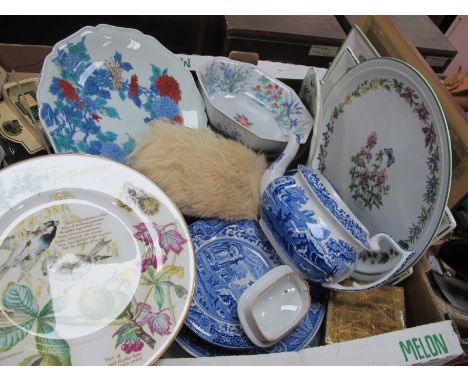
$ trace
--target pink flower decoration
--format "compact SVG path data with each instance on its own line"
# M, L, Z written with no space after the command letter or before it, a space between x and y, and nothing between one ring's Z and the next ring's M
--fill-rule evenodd
M148 225L152 224L150 223L141 223L133 227L138 231L134 234L134 237L138 240L143 242L147 245L153 244L152 236L148 230ZM152 223L154 229L156 232L156 234L159 234L159 227L156 223Z
M366 185L367 185L369 178L369 170L366 168L361 175L360 183Z
M434 144L436 140L435 130L432 128L426 133L425 138L425 140L426 146Z
M378 173L377 178L377 183L379 186L383 186L385 183L387 179L387 175L385 169L383 169Z
M139 303L135 306L133 305L131 312L133 316L134 316L141 310L140 314L138 316L135 321L138 325L142 326L146 324L150 319L152 315L152 309L150 305L141 303Z
M428 119L429 115L429 113L424 104L425 103L422 103L416 107L415 110L418 114L420 120L425 121Z
M408 87L407 86L404 90L403 95L404 99L408 102L410 102L412 99L414 92L415 91Z
M159 312L152 315L151 319L149 320L148 325L152 333L152 334L157 333L162 336L163 335L167 335L171 333L171 320L168 314Z
M374 147L377 142L377 133L374 131L368 136L367 141L367 147Z
M243 114L236 114L235 119L238 123L245 127L249 127L253 125L252 124L247 117Z
M185 238L174 228L168 230L165 226L161 231L159 235L159 241L160 245L164 250L166 254L173 250L178 255L183 249L183 245L187 242Z
M171 250L178 254L183 250L183 245L188 241L174 228L169 228L174 225L170 224L161 227L153 222L153 226L157 234L158 234L159 244L164 250L167 255ZM148 230L148 224L141 223L133 227L138 231L134 235L135 238L143 242L147 245L154 245L152 238ZM167 256L164 255L163 262L167 261ZM156 266L150 261L151 265ZM154 253L150 254L154 256Z

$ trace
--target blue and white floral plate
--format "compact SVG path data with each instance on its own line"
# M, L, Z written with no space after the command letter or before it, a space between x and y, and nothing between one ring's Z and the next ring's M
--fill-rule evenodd
M412 266L420 257L433 239L443 216L449 193L451 177L451 151L450 138L444 114L437 98L427 81L414 68L399 60L388 58L377 58L368 60L349 70L335 85L325 100L319 131L312 167L325 175L348 207L371 233L386 232L396 239L405 249L413 250L417 253L405 266L400 273ZM378 254L368 253L361 257L356 267L356 278L364 274L376 279L393 268L398 258L394 252Z
M266 349L257 347L253 348L236 350L224 348L205 341L190 330L184 326L179 333L175 340L182 349L193 357L217 357L243 355L251 355L273 353L284 352L288 351L286 346L277 346ZM305 347L310 347L319 346L321 336L316 333L309 343Z
M261 230L257 222L250 220L242 220L235 222L227 222L216 219L198 221L189 227L196 252L197 284L191 308L185 322L186 326L204 340L212 344L231 349L248 349L254 347L242 329L237 313L237 303L244 291L271 268L283 264ZM305 318L301 322L288 336L270 348L264 349L268 352L296 351L306 346L316 334L323 320L325 291L318 287L313 287L311 297L311 307Z
M101 155L124 163L145 132L147 122L157 119L168 119L195 128L206 126L207 120L203 102L190 72L183 67L178 57L162 46L154 37L145 35L137 30L104 25L86 27L56 44L44 62L37 95L40 106L40 117L46 132L56 152L74 152Z
M270 152L283 150L290 134L299 134L302 143L306 142L312 128L314 121L302 102L294 91L283 83L263 72L253 65L224 58L219 58L207 63L197 70L197 75L211 125L228 136L240 141L253 149Z

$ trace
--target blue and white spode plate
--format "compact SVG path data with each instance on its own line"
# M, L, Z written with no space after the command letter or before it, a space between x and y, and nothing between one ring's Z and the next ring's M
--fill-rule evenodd
M246 349L254 347L242 329L237 313L237 303L244 291L271 268L283 264L261 230L257 222L250 220L242 220L230 223L215 219L199 221L189 226L196 253L197 283L193 302L185 323L187 327L207 342L229 349ZM324 314L324 295L321 290L313 288L311 307L307 315L295 329L280 342L265 351L267 352L296 351L306 346L316 334L322 322Z
M156 119L168 119L194 128L205 127L207 123L203 102L190 72L183 67L178 57L165 48L154 38L136 30L105 25L86 27L56 44L44 63L37 95L40 106L40 118L56 152L74 152L101 155L125 163L129 154L144 134L147 122Z

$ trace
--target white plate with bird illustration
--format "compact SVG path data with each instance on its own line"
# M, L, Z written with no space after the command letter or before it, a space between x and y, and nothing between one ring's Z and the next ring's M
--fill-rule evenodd
M61 154L25 161L0 171L0 292L0 365L138 365L154 363L172 343L181 327L191 303L195 283L194 254L188 227L176 206L154 183L130 168L108 159L88 155Z
M432 240L443 216L449 192L451 176L451 150L449 133L443 112L436 96L427 82L414 68L399 60L387 58L374 58L366 61L348 71L334 86L325 101L318 136L319 141L312 165L328 178L347 205L372 234L383 232L389 233L405 248L415 250L417 255L407 265L404 271L418 260ZM392 269L397 258L390 250L377 254L368 253L361 256L356 268L356 274L377 275Z
M87 26L56 44L44 62L37 95L40 106L40 118L54 148L55 152L77 152L103 156L125 163L128 156L145 133L147 122L158 119L167 119L194 128L205 127L207 123L204 104L190 71L184 68L179 58L164 47L153 37L132 29L116 27L102 24L95 27Z

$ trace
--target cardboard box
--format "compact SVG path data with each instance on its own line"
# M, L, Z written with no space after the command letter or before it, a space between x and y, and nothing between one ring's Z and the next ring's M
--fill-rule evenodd
M451 321L445 319L437 308L429 293L429 286L425 277L429 267L427 259L423 258L414 268L413 274L401 283L405 290L407 323L408 329L352 341L306 349L293 353L284 353L250 356L238 356L214 358L168 358L168 356L179 357L184 355L169 349L164 358L158 361L157 365L415 365L419 364L432 365L441 365L464 355L459 339ZM50 51L50 47L0 44L0 64L8 70L26 68L25 71L38 73L42 66L42 61ZM298 80L305 77L308 67L260 61L259 67L280 78ZM185 67L193 71L210 57L202 56L179 55ZM318 72L323 76L325 69Z
M414 268L413 274L399 285L403 287L405 291L406 319L407 329L351 341L305 349L294 353L279 353L263 355L208 358L162 358L157 365L169 366L182 365L204 366L209 365L299 365L396 365L442 365L464 355L456 329L453 322L444 318L431 295L431 287L427 280L427 272L431 269L427 258L423 257ZM171 357L183 356L182 352L172 352Z

